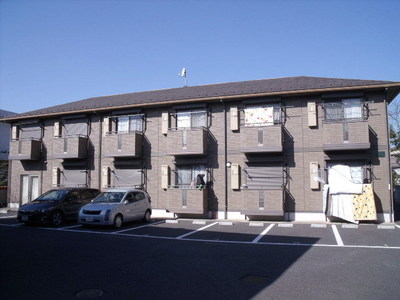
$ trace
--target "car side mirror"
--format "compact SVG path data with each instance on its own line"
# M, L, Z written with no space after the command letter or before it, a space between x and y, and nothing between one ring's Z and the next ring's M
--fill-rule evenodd
M129 204L129 201L128 200L124 200L123 204L124 202L124 206L125 205Z

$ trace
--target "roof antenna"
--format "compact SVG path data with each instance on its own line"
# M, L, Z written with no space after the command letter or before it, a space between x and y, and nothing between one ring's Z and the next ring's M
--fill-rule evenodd
M187 83L186 72L186 68L181 69L183 70L177 75L184 78L184 86L187 87Z

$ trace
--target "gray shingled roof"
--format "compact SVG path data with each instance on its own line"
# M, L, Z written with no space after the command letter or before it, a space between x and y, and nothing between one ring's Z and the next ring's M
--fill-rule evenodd
M195 86L131 93L90 98L83 100L77 101L19 114L3 119L9 120L72 112L102 110L109 108L168 104L170 102L181 102L207 100L248 96L289 94L287 93L316 92L343 89L349 88L360 89L379 87L396 87L396 96L400 87L400 82L368 80L312 77L300 76L302 77L293 77L226 83Z

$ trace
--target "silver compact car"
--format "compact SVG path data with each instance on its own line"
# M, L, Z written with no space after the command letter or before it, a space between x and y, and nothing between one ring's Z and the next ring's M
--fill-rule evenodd
M90 203L82 207L79 212L78 222L83 225L112 225L116 228L120 228L124 222L126 222L143 219L147 223L151 217L151 200L149 195L144 191L136 189L109 189L100 194Z

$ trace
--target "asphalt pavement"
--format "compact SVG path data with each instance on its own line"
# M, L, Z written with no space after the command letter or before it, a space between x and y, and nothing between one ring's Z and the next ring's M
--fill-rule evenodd
M400 227L395 224L386 224L380 227L376 224L349 226L342 224L313 224L258 222L232 222L221 220L153 220L149 224L137 222L129 224L118 230L107 227L84 228L75 222L67 223L59 228L23 225L17 222L14 216L0 215L0 256L2 260L0 271L0 299L9 299L205 299L398 299L398 288L396 284L400 279Z

